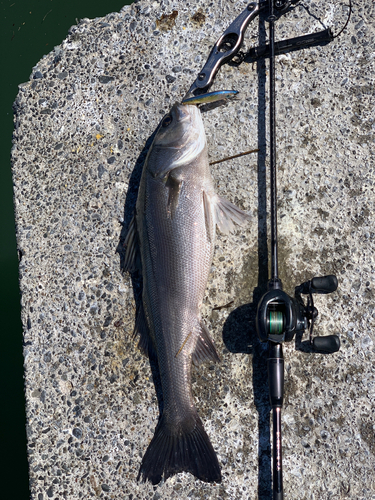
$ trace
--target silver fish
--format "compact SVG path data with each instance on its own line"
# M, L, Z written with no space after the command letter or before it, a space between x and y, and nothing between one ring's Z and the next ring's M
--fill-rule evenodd
M221 472L217 457L194 404L191 387L191 366L206 360L219 361L219 357L207 328L201 319L200 312L214 252L216 226L226 233L234 228L233 223L244 224L249 217L233 204L216 194L209 168L205 133L200 111L196 106L175 104L162 121L146 159L142 174L136 207L136 213L130 224L125 243L126 247L125 266L128 270L133 270L140 250L143 281L142 303L137 317L135 330L140 335L139 346L144 353L157 356L162 386L164 407L152 440L143 458L138 477L156 484L176 473L186 471L207 482L221 482Z

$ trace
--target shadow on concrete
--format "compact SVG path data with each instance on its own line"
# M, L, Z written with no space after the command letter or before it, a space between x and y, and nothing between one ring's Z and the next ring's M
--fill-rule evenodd
M267 211L266 156L266 65L264 59L258 59L257 64L258 94L258 166L257 170L258 184L258 285L253 291L253 301L249 304L242 305L233 311L226 320L223 330L223 340L228 350L233 353L246 353L252 356L253 384L254 403L258 416L258 500L272 500L272 484L270 422L270 411L267 369L267 344L260 342L256 331L255 322L257 307L262 296L267 291L268 277ZM259 19L259 46L265 45L266 41L265 19L262 15Z
M119 239L119 243L116 250L120 257L120 267L123 272L127 272L124 267L126 249L124 246L124 241L126 237L129 225L135 211L138 193L143 167L149 150L159 127L159 123L151 135L147 140L143 149L137 159L129 180L129 185L126 197L124 209L123 224ZM158 402L159 412L159 419L163 410L163 398L160 374L156 356L151 353L149 355L150 366ZM130 273L136 308L135 318L137 317L142 301L142 293L143 283L141 270Z

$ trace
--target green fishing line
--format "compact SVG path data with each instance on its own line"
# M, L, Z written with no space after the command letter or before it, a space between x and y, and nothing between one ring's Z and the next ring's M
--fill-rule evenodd
M271 334L282 334L283 330L284 322L283 317L283 313L279 311L270 311L269 314L269 329Z

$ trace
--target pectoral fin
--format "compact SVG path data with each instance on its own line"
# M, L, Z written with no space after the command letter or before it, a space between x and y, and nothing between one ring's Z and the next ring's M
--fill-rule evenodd
M215 217L216 223L219 229L222 233L227 234L234 231L234 223L242 226L251 218L250 216L233 204L224 198L219 196L217 196L215 207Z
M179 176L174 174L173 170L169 175L166 182L166 186L169 190L167 207L168 213L172 219L173 219L177 209L179 201L179 197L181 190L183 182L182 178Z
M214 233L215 228L214 225L215 225L214 218L214 212L211 198L207 192L203 190L203 204L205 220L206 229L208 240L211 241L211 237Z

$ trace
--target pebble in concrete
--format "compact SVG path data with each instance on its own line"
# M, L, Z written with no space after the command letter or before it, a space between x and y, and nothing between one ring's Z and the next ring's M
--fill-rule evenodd
M163 114L184 95L203 64L213 43L247 3L164 0L151 3L143 0L100 19L84 19L71 28L66 39L35 66L29 81L21 85L15 104L15 128L12 158L24 334L25 383L31 494L32 500L94 498L113 499L204 498L221 499L270 498L270 442L265 348L257 340L253 324L256 305L266 278L266 165L264 143L269 139L264 120L268 110L266 67L262 62L221 69L215 87L241 90L241 100L203 115L212 161L260 146L259 158L247 156L212 167L218 191L253 215L253 222L230 237L219 235L202 314L216 341L223 362L194 370L193 389L199 410L222 465L223 483L208 486L184 472L157 487L136 482L137 471L158 419L158 406L148 360L142 357L132 339L135 309L131 278L121 272L121 243L134 206L145 146ZM328 46L312 48L278 57L277 87L280 270L285 289L291 293L295 285L314 276L335 273L340 281L337 293L315 299L320 313L317 329L320 334L337 333L341 339L341 351L331 356L299 352L292 343L286 346L286 395L283 413L285 487L287 499L375 499L374 378L374 116L374 2L355 2L348 30ZM317 31L345 18L345 8L333 2L305 2L314 18L300 6L276 23L278 40ZM248 28L246 46L258 44L259 21Z

